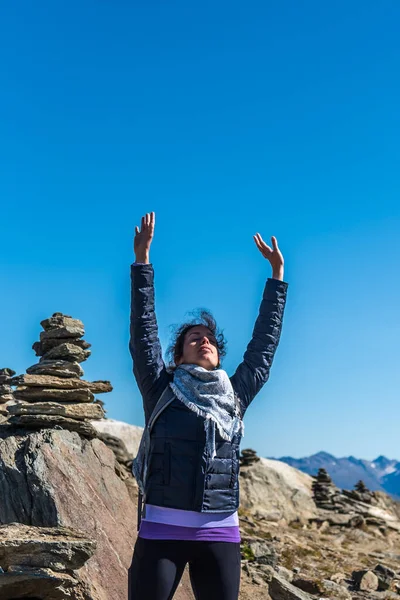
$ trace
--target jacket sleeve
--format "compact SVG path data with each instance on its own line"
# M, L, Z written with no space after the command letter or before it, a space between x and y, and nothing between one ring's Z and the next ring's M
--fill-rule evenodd
M232 385L239 398L243 416L249 405L267 381L273 360L280 338L288 284L274 279L267 279L257 319L254 328L252 338L248 345L242 361L231 378Z
M169 377L162 356L162 350L158 335L158 329L155 312L154 281L154 273L152 264L133 264L131 268L131 296L130 337L129 347L133 362L133 370L137 384L142 396L146 424L149 419L160 396L169 383Z

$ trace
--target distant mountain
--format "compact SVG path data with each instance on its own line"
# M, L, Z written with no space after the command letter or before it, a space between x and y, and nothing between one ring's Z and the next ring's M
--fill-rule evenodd
M310 475L317 475L319 468L325 468L334 482L339 488L346 489L352 489L361 478L370 490L375 491L379 490L400 498L400 462L396 460L391 460L382 455L371 461L356 458L352 456L341 458L337 458L330 454L325 452L320 452L311 456L298 459L286 456L277 459Z

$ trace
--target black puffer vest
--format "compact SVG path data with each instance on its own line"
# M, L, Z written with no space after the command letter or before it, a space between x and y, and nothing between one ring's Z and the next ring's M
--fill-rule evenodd
M195 414L176 398L161 414L154 425L151 436L146 489L146 502L155 505L201 512L224 512L237 510L239 502L239 449L240 437L236 436L231 443L223 440L216 429L216 458L210 459L205 449L205 441L204 418Z

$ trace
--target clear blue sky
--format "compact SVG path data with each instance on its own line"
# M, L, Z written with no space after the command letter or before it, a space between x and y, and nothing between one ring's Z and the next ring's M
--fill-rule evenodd
M39 337L40 320L59 310L83 320L93 352L84 366L87 378L111 379L115 390L104 398L109 417L142 425L141 400L132 374L128 345L130 269L133 231L143 212L156 210L157 223L152 258L155 267L157 312L162 343L166 350L170 323L179 323L190 309L202 306L211 308L229 340L225 367L232 374L250 338L269 267L254 245L252 234L276 235L286 258L286 278L290 285L283 335L270 380L248 412L243 447L254 447L262 456L305 455L322 450L336 454L372 458L381 453L400 460L399 437L400 252L399 151L400 127L400 50L398 34L400 4L395 1L356 1L208 2L51 1L2 3L0 19L1 78L0 165L1 223L0 278L1 364L22 372L36 360L30 345Z

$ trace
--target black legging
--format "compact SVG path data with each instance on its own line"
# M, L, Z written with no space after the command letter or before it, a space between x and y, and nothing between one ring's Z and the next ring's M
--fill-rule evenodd
M131 566L129 570L129 585L128 600L171 600L181 579L185 566L189 562L189 573L196 600L238 600L241 566L240 544L231 542L214 542L170 540L152 540L137 538Z

